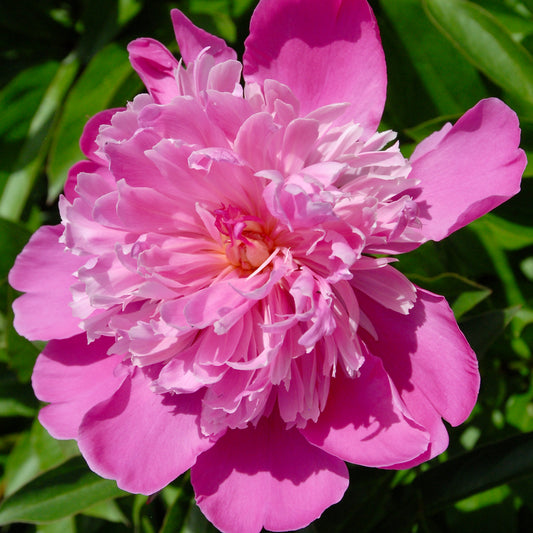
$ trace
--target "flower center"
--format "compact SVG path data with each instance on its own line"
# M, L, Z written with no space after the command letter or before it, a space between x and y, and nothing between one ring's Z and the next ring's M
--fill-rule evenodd
M221 234L227 237L224 241L224 250L229 263L245 270L253 270L260 266L267 260L273 249L273 241L266 232L262 220L257 217L245 214L238 208L231 205L227 207L223 205L221 209L214 210L215 219L215 225Z

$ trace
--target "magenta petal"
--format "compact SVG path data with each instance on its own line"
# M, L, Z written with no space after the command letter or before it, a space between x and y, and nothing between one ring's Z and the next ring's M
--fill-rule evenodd
M149 91L155 102L159 104L168 103L179 94L176 78L176 72L180 68L178 62L170 52L160 43L154 39L144 38L139 38L127 45L131 64L138 74Z
M208 451L200 456L191 471L191 479L196 495L198 505L209 520L222 531L237 531L241 533L258 533L264 525L267 530L280 531L297 529L305 526L318 517L324 509L340 500L348 485L348 475L346 465L338 459L309 444L295 428L287 430L279 418L274 415L267 419L263 418L255 428L229 431Z
M454 425L462 423L469 415L476 401L480 381L476 356L458 327L452 312L444 298L417 287L417 300L408 315L400 315L359 294L358 298L365 313L370 319L378 335L377 341L369 337L366 342L371 352L382 359L385 369L392 379L402 398L408 407L412 402L408 397L416 392L418 403L425 397L428 403L438 414Z
M85 416L81 425L78 444L82 453L93 471L105 478L115 479L120 488L133 493L152 494L161 489L193 465L198 455L212 446L213 441L201 434L199 427L199 416L201 408L201 393L183 395L155 394L150 387L152 380L137 367L112 397L91 409Z
M209 47L208 53L215 57L216 61L220 62L232 59L236 59L236 54L234 50L227 46L223 39L210 34L202 29L195 26L180 10L172 9L171 13L176 39L178 43L181 55L186 65L195 60L203 49Z
M411 391L403 393L402 399L407 408L409 413L428 433L430 437L430 442L428 448L421 454L410 460L397 463L386 467L392 469L406 469L411 468L431 459L445 451L448 446L449 440L447 430L440 416L428 401L423 392L414 387Z
M263 0L258 5L251 20L250 35L245 42L244 75L247 83L256 81L262 85L266 79L274 79L287 85L300 100L302 113L306 114L324 105L345 102L352 103L342 117L362 125L368 133L373 133L379 123L386 96L386 73L385 60L374 15L365 0L281 0L276 2Z
M411 157L412 169L410 177L419 181L419 188L414 191L420 210L419 216L423 224L422 232L427 239L440 240L501 204L519 191L521 177L526 164L526 155L519 149L520 131L516 114L500 100L492 98L481 101L462 116L453 127L447 126L421 142Z
M327 406L316 423L309 423L301 432L311 442L322 449L347 461L365 466L386 467L413 459L426 452L429 444L429 434L410 418L397 393L391 384L380 360L368 354L358 376L350 378L342 373L332 381Z
M95 153L99 147L96 142L96 139L99 133L100 126L111 124L111 120L114 114L125 109L123 108L112 108L100 112L90 118L84 127L80 140L80 147L83 153L90 159L99 163L107 164L106 160L101 158Z
M9 274L9 282L16 290L27 292L12 303L15 315L14 326L18 333L31 340L40 340L61 339L73 336L81 332L78 326L79 320L72 315L70 304L73 298L69 288L78 280L72 275L87 261L87 257L79 257L68 252L58 240L64 229L62 225L55 226L42 226L32 237L17 259Z
M86 335L81 334L65 340L51 340L37 359L32 376L32 384L36 395L40 400L51 403L40 411L39 420L52 436L61 439L77 438L79 426L85 413L95 405L108 398L118 389L123 380L114 375L114 370L121 360L121 356L108 356L107 352L113 341L104 337L88 345Z

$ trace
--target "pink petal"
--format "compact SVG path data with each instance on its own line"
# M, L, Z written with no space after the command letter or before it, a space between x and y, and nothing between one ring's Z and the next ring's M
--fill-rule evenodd
M452 312L444 298L417 287L417 300L408 315L400 315L359 294L358 298L362 308L372 323L378 335L378 341L371 338L365 340L371 352L382 359L385 369L392 379L402 398L408 406L412 403L408 397L415 393L419 402L421 394L427 399L428 409L432 407L438 414L454 425L462 423L469 415L476 401L480 381L476 357L458 326Z
M406 469L411 468L429 460L445 451L449 443L449 439L447 430L440 416L429 402L422 391L414 387L411 391L402 393L402 399L410 414L429 434L430 441L427 450L418 456L410 460L391 465L386 468L395 469Z
M453 127L447 126L429 137L418 146L411 159L412 167L410 178L419 180L420 186L414 191L420 211L419 215L423 225L422 232L427 239L440 240L501 204L519 191L521 177L526 164L525 153L518 148L520 140L520 130L516 114L498 99L493 98L482 101L465 113Z
M402 314L407 314L411 308L416 298L416 290L414 286L404 275L394 268L386 264L378 268L363 270L358 270L350 282L352 286L366 294L387 308Z
M78 326L79 320L72 315L70 304L73 298L69 288L78 280L72 275L87 261L87 257L79 257L65 250L65 246L58 240L64 229L62 225L55 226L43 226L34 234L22 252L17 258L9 274L9 283L17 290L27 292L12 303L15 315L14 326L18 333L31 340L63 339L82 332Z
M373 13L365 0L282 0L275 2L262 0L258 5L251 20L250 35L245 42L244 67L244 76L247 83L256 82L262 84L268 79L274 79L287 85L300 100L302 115L325 105L346 102L352 103L342 117L361 124L369 134L374 132L380 120L386 96L386 67L377 26Z
M156 103L161 104L170 102L174 97L178 96L178 87L176 79L176 71L180 68L178 62L165 46L153 39L147 38L141 38L135 40L128 45L128 50L131 64L138 74Z
M78 177L80 173L89 174L102 170L102 164L99 162L90 161L86 160L82 160L72 166L69 171L67 179L64 186L64 195L71 204L79 195L76 189L78 182Z
M194 25L181 11L174 9L171 12L171 16L177 41L178 43L181 55L186 65L195 60L204 48L209 47L208 53L216 58L216 62L221 62L231 59L236 59L236 54L234 50L227 46L225 42L220 38L210 34Z
M90 118L84 127L84 129L80 139L80 147L82 151L89 159L102 164L107 164L106 160L101 158L95 153L99 147L96 142L96 139L99 133L100 126L111 124L111 119L116 112L124 111L124 108L114 108L102 111Z
M219 440L213 448L200 456L191 471L191 478L198 504L208 519L222 531L237 531L241 533L258 533L264 525L267 530L280 531L297 529L305 526L318 517L324 509L340 500L348 485L348 476L345 464L336 458L311 445L294 429L287 430L277 416L273 415L270 419L263 418L255 428L249 427L243 430L232 430Z
M193 465L198 455L212 446L213 442L200 433L198 420L201 408L201 393L182 395L156 394L150 389L151 379L137 367L112 397L92 408L85 416L81 425L78 444L91 469L104 478L115 479L120 488L133 493L152 494L161 489Z
M327 406L316 423L309 423L301 432L309 441L322 449L347 461L365 466L384 467L407 461L419 456L427 450L429 443L429 434L411 419L378 358L368 355L360 371L360 375L350 379L342 372L332 381Z
M36 361L32 377L32 384L36 395L40 400L51 403L40 411L39 420L52 436L61 439L70 439L78 437L78 429L86 412L95 405L111 396L119 387L123 380L112 373L120 362L123 356L107 356L107 352L113 341L107 338L101 338L88 345L85 333L63 340L51 340Z

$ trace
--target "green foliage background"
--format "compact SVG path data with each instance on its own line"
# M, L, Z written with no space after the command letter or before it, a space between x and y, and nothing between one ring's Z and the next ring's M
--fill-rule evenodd
M77 143L86 119L102 109L122 105L144 88L128 63L126 44L139 36L157 37L178 55L169 15L171 7L181 8L196 24L223 37L241 53L254 0L189 0L172 2L152 0L0 0L0 501L0 531L7 532L71 533L76 532L205 532L213 530L195 506L187 474L153 498L129 495L89 471L72 441L56 441L35 421L39 407L30 385L32 366L42 346L19 337L13 330L11 304L16 295L7 283L7 274L15 258L35 228L59 221L55 202L71 165L82 157ZM483 382L479 401L470 419L460 428L450 428L451 443L447 453L415 469L398 472L352 467L350 487L343 500L306 529L310 532L452 532L481 531L485 533L533 531L533 390L532 375L533 319L533 165L527 167L521 193L505 205L438 244L429 243L400 259L399 267L415 282L448 298L465 333L478 354ZM523 135L522 145L533 160L533 0L373 0L372 5L379 20L389 71L388 101L382 127L397 130L407 156L417 143L448 120L454 121L481 98L498 95L520 115Z

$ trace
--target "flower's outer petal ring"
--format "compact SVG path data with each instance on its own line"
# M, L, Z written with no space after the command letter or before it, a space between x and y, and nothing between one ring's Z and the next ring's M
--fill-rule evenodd
M262 527L272 531L298 530L320 516L324 509L340 500L348 485L348 472L344 462L309 444L295 428L288 430L275 414L268 419L263 418L255 428L251 427L241 430L232 430L219 440L213 448L201 455L191 471L191 479L196 495L198 505L209 520L222 531L238 531L242 533L259 533Z
M59 242L59 238L65 228L61 225L55 226L43 226L37 230L17 259L9 274L9 283L16 289L26 293L14 301L13 308L15 314L14 326L19 334L31 340L64 339L80 333L79 319L72 315L70 304L72 300L70 288L77 280L73 274L86 263L88 257L81 257L65 251L65 246Z
M419 181L419 188L412 191L420 210L419 217L423 225L422 232L426 240L440 240L501 204L519 191L521 177L527 162L525 154L519 147L520 133L518 119L515 113L501 101L494 97L480 102L461 117L453 127L446 126L420 143L411 158L412 169L410 177Z
M244 77L247 83L258 82L261 86L266 79L274 79L289 86L301 103L301 112L305 114L327 104L346 102L351 104L342 118L361 124L369 135L376 131L383 111L386 94L386 67L377 24L368 3L364 0L261 0L252 17L249 36L245 42L244 65Z
M199 416L201 409L201 393L182 395L156 394L150 389L151 379L140 368L134 368L131 374L112 397L92 408L85 416L80 427L78 445L91 469L104 478L115 479L120 488L133 493L152 494L163 488L193 465L198 455L212 446L214 441L202 435L199 428Z
M361 293L357 295L361 308L370 319L377 333L377 340L365 335L365 341L371 353L381 358L385 369L399 392L407 408L416 421L423 424L423 420L416 419L416 403L420 403L423 395L427 399L428 409L432 407L439 415L455 426L461 424L469 415L476 401L479 388L480 380L476 356L458 326L450 307L444 298L417 287L417 300L408 315L401 315L384 307Z
M402 402L390 381L379 359L367 354L359 375L351 379L341 372L332 382L327 405L316 423L310 422L301 432L309 441L327 452L352 463L375 467L386 467L411 460L426 452L430 441L428 433L409 417Z
M138 74L156 103L161 104L166 104L179 94L176 78L177 71L180 67L178 62L170 52L160 43L154 39L146 38L140 38L131 42L127 47L131 64Z
M63 340L51 340L36 361L32 377L32 384L36 395L41 401L52 402L39 412L39 420L52 436L61 439L75 439L78 435L78 429L85 413L98 403L109 398L121 385L123 378L114 374L114 369L121 363L122 356L108 356L107 352L113 341L108 338L101 338L88 345L85 333Z
M209 47L208 53L214 57L217 63L232 59L234 61L237 57L236 52L231 48L227 46L223 39L210 34L204 30L195 26L180 10L172 9L171 14L175 34L182 58L186 65L195 60L203 49Z

